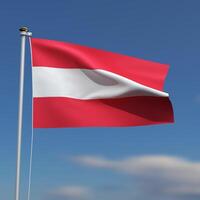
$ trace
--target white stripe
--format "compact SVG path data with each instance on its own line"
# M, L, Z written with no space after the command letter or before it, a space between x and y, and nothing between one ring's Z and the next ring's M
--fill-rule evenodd
M97 99L114 98L118 98L136 96L157 96L168 97L167 93L148 87L111 72L99 69L92 70L84 69L55 68L47 67L33 67L32 71L33 73L33 97L66 97L80 99Z

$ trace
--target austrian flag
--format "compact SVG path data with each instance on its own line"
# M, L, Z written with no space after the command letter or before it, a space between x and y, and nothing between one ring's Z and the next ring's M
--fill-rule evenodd
M163 91L164 81L168 71L168 65L157 63L119 54L97 49L69 43L42 39L31 38L32 59L33 97L33 122L34 128L48 128L71 127L89 127L94 126L98 127L105 126L131 126L148 125L166 123L170 123L174 121L173 116L173 110L169 99L169 95Z

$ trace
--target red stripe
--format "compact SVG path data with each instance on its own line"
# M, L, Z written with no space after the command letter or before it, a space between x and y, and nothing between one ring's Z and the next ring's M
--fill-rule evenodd
M172 107L170 102L168 98L164 97L131 97L119 99L109 99L87 100L81 100L69 98L57 97L50 97L46 98L34 98L34 128L48 128L71 127L85 127L94 126L98 127L103 126L132 126L147 125L165 123L169 123L174 121Z
M76 68L97 69L101 69L113 72L142 84L159 90L163 90L164 80L167 74L168 70L168 65L157 63L119 54L88 47L78 45L69 43L61 42L50 40L31 38L32 50L32 58L33 66L42 66L62 68Z

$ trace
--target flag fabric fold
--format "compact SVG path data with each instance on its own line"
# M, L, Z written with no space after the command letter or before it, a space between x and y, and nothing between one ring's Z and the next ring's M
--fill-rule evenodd
M98 127L105 126L131 126L148 125L166 123L170 123L174 121L172 106L167 93L163 91L164 82L168 71L168 65L157 63L106 51L65 42L60 42L51 40L31 38L32 64L33 94L33 124L34 128L50 128L73 127L89 127L94 126Z

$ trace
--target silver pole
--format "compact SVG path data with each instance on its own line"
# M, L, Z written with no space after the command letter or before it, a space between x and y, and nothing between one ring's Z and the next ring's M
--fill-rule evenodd
M26 36L31 36L31 32L30 34L27 27L23 27L18 30L20 30L21 40L21 54L20 67L20 71L19 90L19 94L18 113L18 133L17 148L17 152L16 171L16 181L15 196L15 200L19 200L20 182L20 173L21 155L21 146L22 130L22 126L23 108L23 101L24 75L25 57L25 46Z

